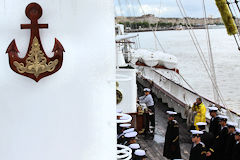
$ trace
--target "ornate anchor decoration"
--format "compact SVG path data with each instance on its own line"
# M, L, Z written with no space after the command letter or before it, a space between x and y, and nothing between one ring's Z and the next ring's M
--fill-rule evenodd
M66 52L65 51L61 43L55 38L55 43L52 52L54 52L54 56L49 58L45 53L43 47L41 43L39 32L39 29L44 28L48 28L48 24L38 24L38 20L42 15L42 9L40 5L36 3L30 3L26 8L25 13L27 17L31 20L31 24L21 24L21 29L29 29L31 30L31 34L30 39L28 50L24 58L20 58L18 55L19 52L15 42L15 39L11 42L6 52L7 54L8 52L10 66L12 70L21 75L26 76L36 81L37 82L42 78L50 75L56 72L61 68L63 60L63 52Z

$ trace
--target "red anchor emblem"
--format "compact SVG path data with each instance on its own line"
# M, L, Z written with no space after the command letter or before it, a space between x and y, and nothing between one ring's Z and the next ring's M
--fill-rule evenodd
M29 29L31 30L31 34L30 39L28 50L24 58L20 58L18 55L19 52L15 42L15 39L11 42L6 52L7 54L8 52L10 66L12 70L21 75L26 76L36 81L37 82L42 78L50 75L56 72L61 68L63 59L63 52L65 52L63 47L59 41L55 38L55 43L52 52L54 52L54 56L49 58L45 53L43 47L41 43L39 32L39 29L44 28L48 28L48 24L38 24L38 20L42 15L42 9L40 5L36 3L30 3L26 8L25 13L27 17L31 20L31 24L21 24L21 29Z

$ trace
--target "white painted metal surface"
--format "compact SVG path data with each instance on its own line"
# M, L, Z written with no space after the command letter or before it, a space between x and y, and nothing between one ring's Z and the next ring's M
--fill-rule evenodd
M115 79L115 53L114 18L113 2L109 0L90 0L86 1L72 0L65 1L59 0L44 1L40 0L34 0L41 5L43 9L43 14L38 23L49 23L49 29L40 29L41 38L45 51L50 54L53 47L55 36L62 43L65 49L63 66L59 71L51 76L44 78L37 83L31 79L17 74L10 69L8 62L8 56L4 54L11 41L15 38L18 48L22 55L26 53L28 46L30 34L30 30L20 30L20 24L30 24L29 20L25 15L25 8L32 0L16 0L12 1L0 0L0 18L1 22L0 29L0 120L0 160L94 160L98 159L105 160L112 160L116 158L116 98L115 82L109 82L109 79Z
M118 149L117 152L117 159L120 160L130 160L132 157L132 149L128 147L123 145L117 144Z
M129 78L128 81L117 81L119 82L119 86L118 89L122 94L123 97L122 100L117 106L118 109L122 109L123 113L132 113L136 112L136 102L137 94L136 77L136 70L134 69L118 69L117 71L117 75L121 75L125 77L125 78L127 77ZM119 79L121 79L120 76Z

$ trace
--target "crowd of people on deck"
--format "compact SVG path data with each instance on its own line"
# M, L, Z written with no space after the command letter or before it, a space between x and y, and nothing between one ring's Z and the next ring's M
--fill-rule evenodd
M206 118L206 108L202 102L201 98L197 98L196 102L193 104L192 109L196 114L194 120L194 127L191 131L192 135L191 140L192 138L192 147L191 147L189 160L240 160L240 129L236 127L237 123L232 122L228 121L228 117L223 115L218 115L218 108L213 105L213 106L208 107L209 111L211 117L209 127L209 132L206 131L206 125L207 127ZM169 159L181 159L181 155L179 141L179 129L178 124L174 117L178 113L171 111L167 111L167 114L169 114L168 121L168 125L165 138L164 151L164 156Z
M146 154L145 150L141 149L141 147L137 142L136 136L138 135L134 128L131 128L131 124L129 123L120 123L122 124L117 124L117 143L122 145L127 146L132 150L132 156L131 160L146 160ZM120 116L120 120L123 120L127 117L122 116L121 118ZM116 111L119 113L123 112L120 110L121 111Z
M130 123L123 123L121 124L117 124L117 143L123 145L127 146L132 149L132 160L144 160L147 158L145 150L141 148L140 144L137 143L137 139L136 137L138 134L133 127L132 129ZM150 93L151 90L147 88L145 88L144 91L144 96L139 97L138 101L140 102L138 103L143 103L145 104L147 108L147 112L145 112L143 113L144 119L144 131L143 131L145 138L153 138L154 134L155 122L154 111L155 113L154 106L154 102L151 94ZM120 119L124 119L126 117L120 117ZM123 112L120 110L121 111L116 111L119 113Z
M240 129L236 128L238 124L234 122L230 122L228 117L223 115L218 114L218 108L213 105L208 107L211 118L209 124L209 128L206 119L206 108L203 103L201 98L197 98L195 102L192 107L192 110L195 114L194 119L194 123L190 130L192 136L191 137L192 144L189 157L189 160L240 160ZM179 125L175 117L178 113L173 111L175 110L170 110L166 112L168 115L168 122L166 131L165 135L165 139L163 152L163 156L170 160L178 159L182 159L181 153L179 131ZM118 124L117 129L118 134L117 139L118 144L129 146L132 150L132 160L144 160L147 158L146 153L136 141L136 137L138 133L132 128L130 128L131 124L122 123L124 124ZM155 114L154 103L152 95L150 94L151 90L148 88L144 88L144 96L140 96L138 100L140 104L145 104L147 111L143 113L144 117L144 135L146 139L153 139L154 135L155 121Z
M209 124L209 128L206 119L206 108L202 101L201 97L197 98L195 103L193 103L192 110L195 114L194 119L194 123L190 130L191 134L192 146L190 151L190 155L189 160L240 160L240 129L236 128L238 124L234 122L230 122L228 117L223 115L218 114L218 108L213 105L208 107L211 118ZM177 114L174 110L169 110L171 111L167 111L168 117L168 125L166 130L164 146L163 156L169 159L181 159L181 152L179 140L179 125L175 118ZM144 135L148 138L150 134L151 139L154 136L150 128L155 128L154 103L152 96L150 93L151 90L148 88L144 88L144 96L139 97L139 103L145 103L148 109L148 111L145 117L145 128Z

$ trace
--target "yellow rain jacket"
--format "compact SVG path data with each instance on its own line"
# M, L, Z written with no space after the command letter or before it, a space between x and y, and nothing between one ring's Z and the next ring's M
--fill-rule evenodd
M194 118L194 125L198 131L198 128L196 124L196 123L201 122L206 122L206 108L204 104L203 103L199 104L201 105L195 106L192 107L193 111L196 111L197 113L195 117Z

